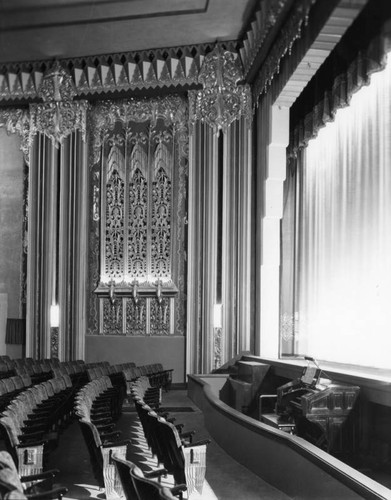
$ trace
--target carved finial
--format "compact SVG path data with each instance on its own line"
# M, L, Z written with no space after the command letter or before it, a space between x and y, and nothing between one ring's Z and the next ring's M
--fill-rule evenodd
M49 102L72 101L76 94L76 89L71 76L59 63L58 61L55 61L53 65L44 75L38 91L39 98L40 96L44 102Z

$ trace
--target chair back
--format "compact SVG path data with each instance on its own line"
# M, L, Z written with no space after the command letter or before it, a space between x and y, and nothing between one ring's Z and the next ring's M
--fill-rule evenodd
M0 451L0 497L3 498L18 500L27 500L27 497L24 495L22 483L21 482L14 462L10 454L6 451Z
M169 500L179 500L171 494L169 489L166 487L163 497L163 487L156 481L146 478L138 467L134 466L130 471L130 475L137 493L139 500L160 500L164 499Z
M121 458L117 455L113 454L111 457L111 460L114 464L116 468L123 490L126 500L139 500L136 490L131 477L130 472L136 466L131 462Z

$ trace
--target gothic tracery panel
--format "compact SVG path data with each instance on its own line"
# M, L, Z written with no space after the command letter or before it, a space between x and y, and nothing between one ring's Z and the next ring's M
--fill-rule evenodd
M171 257L170 253L171 247L171 203L172 205L171 181L167 173L170 169L170 156L167 148L164 143L159 143L155 153L154 164L154 174L152 196L152 208L153 212L152 216L151 233L151 274L158 278L170 278L171 270L170 261Z
M155 333L157 335L166 335L170 334L170 309L171 303L169 298L164 298L160 303L157 301L151 301L151 328Z
M103 299L103 318L102 322L103 324L103 333L108 334L122 334L123 330L123 312L122 301L119 301L113 304L109 301L111 300Z
M115 143L110 152L108 160L106 191L105 237L105 274L113 278L121 278L123 274L124 270L124 207L125 185L124 180L121 176L123 157Z
M147 298L142 298L137 301L137 303L130 299L127 301L126 312L126 333L129 335L145 335L147 332Z
M98 331L88 332L115 335L184 335L185 316L185 281L184 277L185 261L185 236L187 173L187 107L185 101L177 96L169 96L160 99L102 102L94 108L93 119L96 127L92 147L94 166L91 172L92 179L100 172L100 193L96 183L91 193L91 205L92 243L100 248L91 248L90 254L95 261L99 282L94 285L95 301L99 302L99 308L91 298L90 310L95 316L99 310L99 317L89 319L90 326L98 325Z
M129 275L134 278L140 279L147 275L147 241L148 207L147 161L147 156L145 151L141 145L137 143L134 148L131 155L130 162L131 175L129 185L129 220L128 225L129 229L128 234L128 255L127 270Z

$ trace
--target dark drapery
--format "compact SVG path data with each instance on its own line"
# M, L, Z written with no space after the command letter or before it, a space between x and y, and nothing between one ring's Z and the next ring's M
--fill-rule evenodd
M355 22L346 33L291 108L290 115L290 143L287 156L295 158L299 149L305 147L310 139L316 137L319 130L328 122L333 120L337 110L348 105L353 94L363 86L369 83L371 74L384 68L386 54L391 48L391 2L387 0L370 0Z
M25 344L26 332L26 323L25 319L8 318L6 328L6 338L5 340L6 344Z

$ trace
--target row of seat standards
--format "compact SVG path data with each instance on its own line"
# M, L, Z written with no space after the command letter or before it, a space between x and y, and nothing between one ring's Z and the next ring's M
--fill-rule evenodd
M121 439L121 433L117 431L116 424L119 414L119 403L122 399L121 389L113 384L108 376L102 376L92 381L81 389L75 399L75 410L90 458L95 477L100 487L105 488L106 496L109 500L120 497L133 500L176 499L191 495L194 491L202 495L206 466L206 447L210 440L193 441L194 431L184 432L182 423L174 425L175 419L161 406L162 398L162 387L146 376L130 379L127 371L127 392L134 404L150 451L162 468L152 472L142 472L138 465L127 459L130 443ZM167 474L171 475L175 485L169 489L158 480Z
M140 378L131 384L131 393L144 434L150 450L157 460L163 466L165 471L172 475L176 485L180 488L185 485L189 496L194 492L202 495L206 469L206 452L210 439L194 441L194 431L184 431L182 423L176 424L174 420L157 401L158 396L153 387L150 387L146 378Z
M61 499L67 491L66 487L53 487L54 477L58 471L43 471L48 453L58 445L58 439L60 434L73 419L76 402L80 403L81 394L84 402L88 401L88 391L92 386L106 383L105 392L110 395L110 420L115 421L119 417L129 384L146 374L160 392L170 388L172 380L172 370L164 370L161 364L148 365L137 367L133 362L115 365L111 365L107 362L86 364L82 361L61 362L57 359L33 360L29 358L22 360L12 360L7 356L0 356L0 432L6 451L0 452L0 498L35 499ZM104 442L110 437L105 435Z

